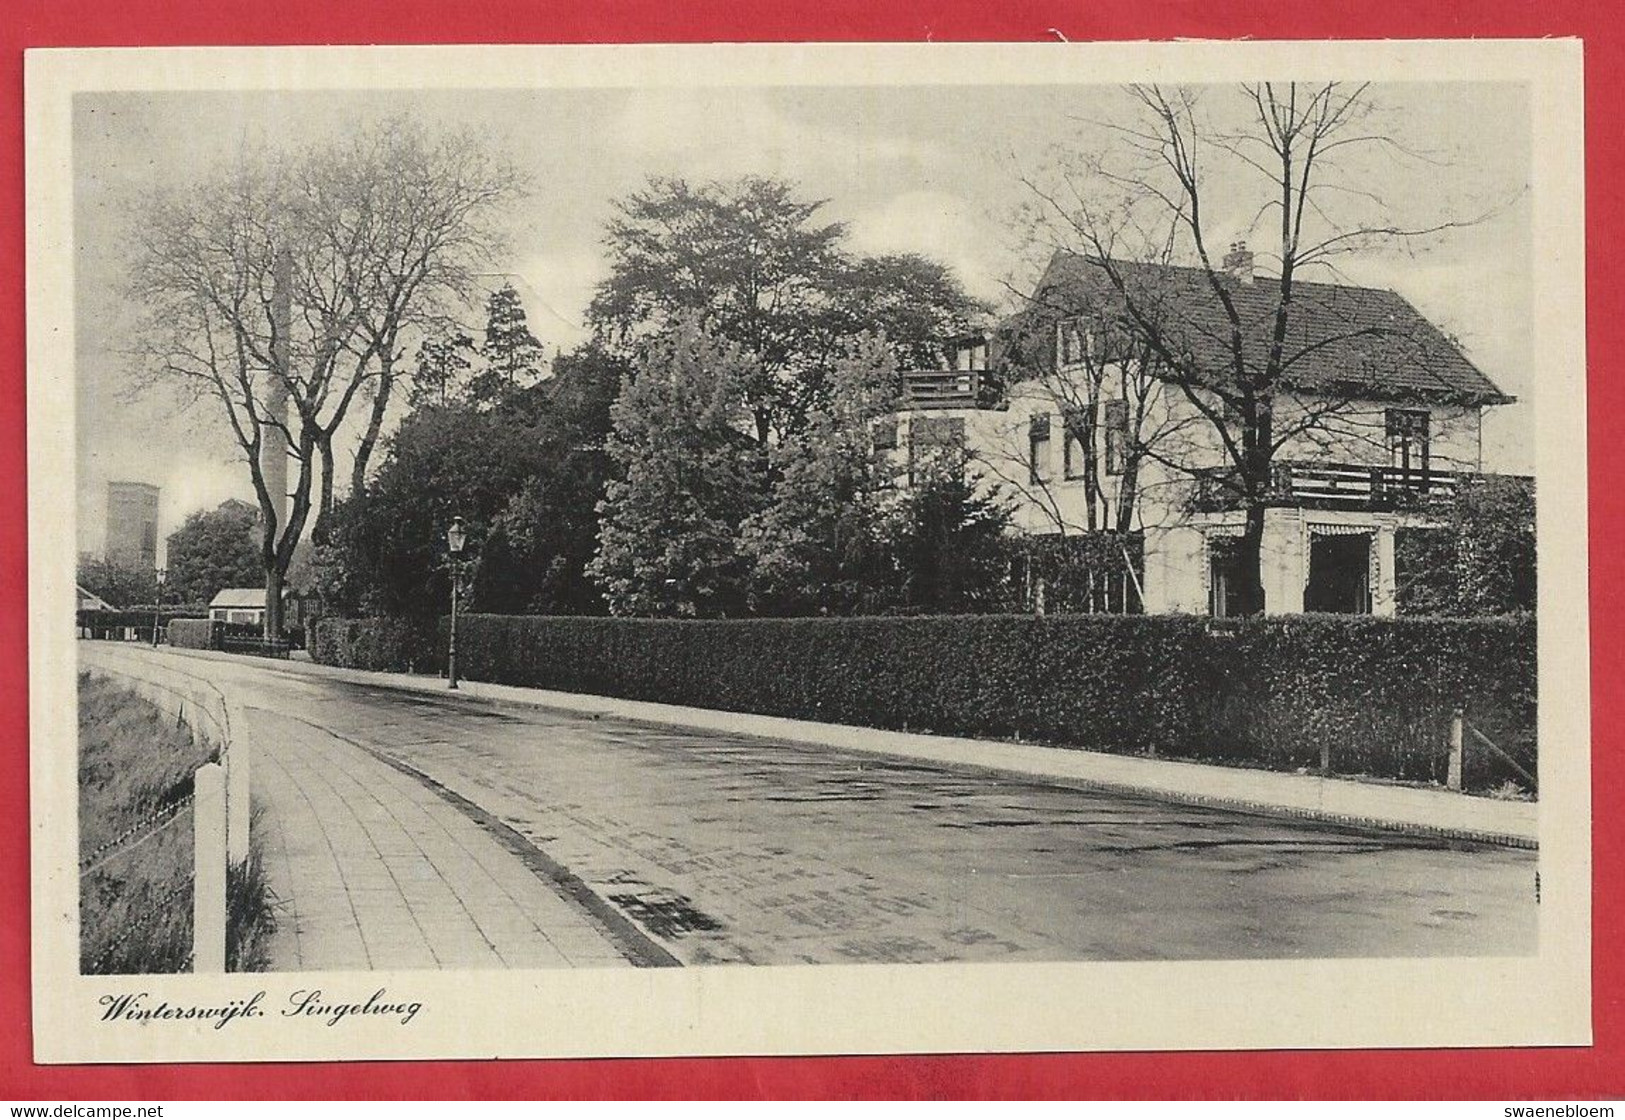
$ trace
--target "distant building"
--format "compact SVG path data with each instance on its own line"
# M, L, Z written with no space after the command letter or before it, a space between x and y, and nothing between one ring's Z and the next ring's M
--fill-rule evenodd
M1239 539L1246 529L1247 494L1221 438L1240 439L1229 400L1220 394L1238 339L1248 363L1258 370L1272 345L1285 345L1289 361L1274 399L1272 455L1260 546L1260 573L1270 613L1318 612L1393 615L1398 606L1396 535L1441 526L1457 488L1481 477L1482 414L1510 401L1444 333L1393 291L1297 280L1285 342L1273 337L1279 289L1273 281L1254 283L1253 254L1237 242L1218 274L1195 268L1054 255L1023 324L1030 345L1012 351L992 388L988 347L978 335L947 340L939 368L905 371L903 407L875 433L911 486L921 463L944 452L1011 496L1014 527L1030 537L1079 537L1129 510L1128 530L1101 542L1121 549L1123 564L1095 562L1077 609L1226 616L1242 611ZM1128 296L1145 315L1152 309L1166 348L1198 356L1215 385L1180 388L1135 354ZM1041 580L1031 599L1043 603Z
M81 585L76 584L77 600L77 609L81 611L90 610L98 610L109 611L115 609L105 600L86 589Z
M209 618L214 621L260 625L264 623L266 590L262 588L229 588L221 590L209 603Z
M105 557L110 562L151 570L157 567L157 527L160 489L156 486L137 482L109 481Z

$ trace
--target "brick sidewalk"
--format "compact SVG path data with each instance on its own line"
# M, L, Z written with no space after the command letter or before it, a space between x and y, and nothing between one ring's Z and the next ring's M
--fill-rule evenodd
M476 823L423 784L356 747L295 718L252 707L247 711L258 747L252 777L268 877L280 903L271 967L276 970L607 967L631 964L597 924Z

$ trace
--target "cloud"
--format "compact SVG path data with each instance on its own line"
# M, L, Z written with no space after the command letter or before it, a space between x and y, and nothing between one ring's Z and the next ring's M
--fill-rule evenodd
M899 194L880 206L858 212L849 222L851 248L866 254L916 252L951 265L972 295L996 301L1006 294L1000 279L1009 268L1001 254L1000 231L965 199L943 191L915 191Z
M570 348L586 339L585 313L596 286L608 271L601 249L591 243L531 254L520 259L515 266L514 284L524 304L531 329L549 350Z
M804 180L821 178L828 169L884 162L931 163L940 157L939 147L926 141L867 130L860 118L837 125L799 120L779 109L762 90L726 89L644 89L633 93L605 139L647 170L699 178L721 178L749 174Z

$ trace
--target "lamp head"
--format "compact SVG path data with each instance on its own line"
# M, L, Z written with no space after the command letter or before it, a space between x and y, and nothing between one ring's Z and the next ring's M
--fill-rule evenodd
M462 554L466 541L466 534L462 517L458 516L453 518L450 526L447 531L447 542L450 553L455 557Z

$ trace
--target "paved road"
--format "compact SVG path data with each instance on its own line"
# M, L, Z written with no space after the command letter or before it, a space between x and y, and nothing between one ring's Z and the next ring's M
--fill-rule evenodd
M271 884L279 899L277 927L269 948L272 970L349 971L373 969L611 967L628 965L624 942L569 899L465 811L422 782L291 714L250 706L244 710L257 742L268 745L255 761L251 779L262 816L255 821Z
M418 774L446 807L477 808L487 832L529 842L546 868L561 869L682 963L1166 959L1523 954L1535 947L1535 853L1400 837L1096 793L748 738L672 730L381 688L247 660L210 663L213 678L286 726L283 742L260 740L261 755L319 750L339 764Z

